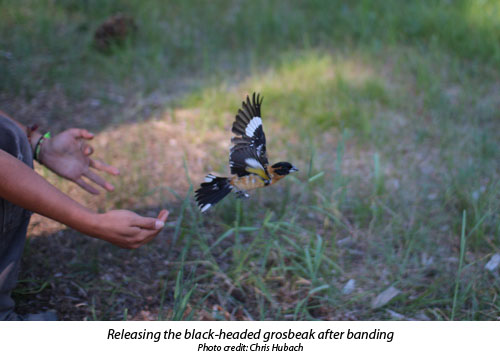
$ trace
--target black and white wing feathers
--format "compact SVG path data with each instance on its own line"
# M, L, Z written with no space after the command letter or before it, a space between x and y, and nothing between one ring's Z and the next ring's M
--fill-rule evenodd
M268 165L265 134L263 130L261 115L261 106L263 98L253 92L252 99L247 96L246 102L242 102L242 107L239 109L232 127L232 131L236 136L231 139L233 146L230 151L230 159L231 173L240 176L244 176L250 174L244 169L249 166L247 159L253 159L259 163L258 168L266 169ZM248 161L253 164L252 169L258 166L252 161Z
M231 173L235 174L239 177L243 177L253 173L260 175L263 179L268 179L269 177L267 173L266 168L260 161L255 149L247 146L248 147L240 147L231 151L230 159L230 163Z

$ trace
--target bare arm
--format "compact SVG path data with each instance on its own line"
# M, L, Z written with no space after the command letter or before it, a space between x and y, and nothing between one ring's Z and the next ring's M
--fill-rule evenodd
M122 210L111 211L103 214L96 213L81 205L60 191L19 160L0 149L0 197L12 203L55 220L88 235L106 240L118 246L125 248L136 248L152 239L158 234L167 218L168 214L166 210L161 211L157 219L139 216L133 212Z
M116 168L96 159L89 158L93 154L93 149L86 141L93 139L94 135L85 129L79 129L74 128L63 131L49 139L45 139L43 143L40 147L39 157L38 161L53 172L75 183L88 192L94 194L100 193L91 183L98 185L108 191L113 191L115 187L94 171L97 170L113 175L119 175L120 171ZM30 145L33 153L38 142L43 135L38 131L28 132L27 127L0 111L0 115L8 118L13 122L24 132L29 136Z
M56 220L80 231L93 226L94 221L92 212L64 194L54 187L30 168L23 163L4 151L0 149L0 169L9 170L0 176L0 197L24 208Z
M24 208L43 215L66 225L88 235L103 239L123 248L135 248L152 240L160 231L168 216L168 210L162 210L156 218L142 217L135 213L127 210L115 210L99 214L85 207L72 199L54 187L30 168L6 152L0 149L0 197ZM39 153L41 162L48 168L57 174L74 182L87 191L94 194L98 193L97 189L86 182L83 178L96 184L108 191L112 191L114 187L91 169L98 170L114 175L119 175L118 169L89 157L93 152L92 147L85 141L93 138L93 134L83 129L69 129L44 142ZM30 142L33 151L42 134L36 132L31 134ZM27 133L27 129L21 124L0 111L0 114L10 119Z

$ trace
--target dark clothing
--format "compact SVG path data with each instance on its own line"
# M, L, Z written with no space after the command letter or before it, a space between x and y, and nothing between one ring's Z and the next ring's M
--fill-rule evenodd
M27 229L31 214L32 213L1 198L0 197L0 320L10 319L8 317L14 315L14 302L11 296L11 292L15 288L19 272L21 258L26 238ZM0 114L0 149L10 154L26 164L33 169L32 151L26 135L14 122ZM0 169L0 175L5 172L10 171L7 169Z

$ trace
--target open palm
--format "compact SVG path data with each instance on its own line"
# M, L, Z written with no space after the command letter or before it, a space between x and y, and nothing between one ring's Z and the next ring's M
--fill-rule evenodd
M119 170L98 160L95 160L89 157L93 152L92 147L84 140L89 140L93 138L93 134L86 130L73 128L60 133L54 137L45 141L42 145L40 155L40 161L48 168L59 175L74 182L87 191L93 194L97 194L100 192L82 178L84 177L108 191L114 190L114 187L99 175L94 172L91 168L115 175L119 175Z

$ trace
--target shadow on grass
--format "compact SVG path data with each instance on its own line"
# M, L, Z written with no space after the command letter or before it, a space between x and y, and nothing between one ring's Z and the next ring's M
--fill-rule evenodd
M176 290L176 277L178 272L184 271L188 277L184 282L189 281L191 267L183 265L187 244L183 244L176 231L178 223L169 220L164 230L150 243L136 250L123 250L104 241L89 237L69 229L50 234L28 238L23 257L23 265L19 283L14 293L19 313L35 312L41 309L51 308L56 309L62 319L73 320L120 320L127 316L142 319L173 318L174 304L174 292L184 292L184 288ZM153 215L158 209L149 208L135 210L141 214ZM160 304L165 306L160 315Z

